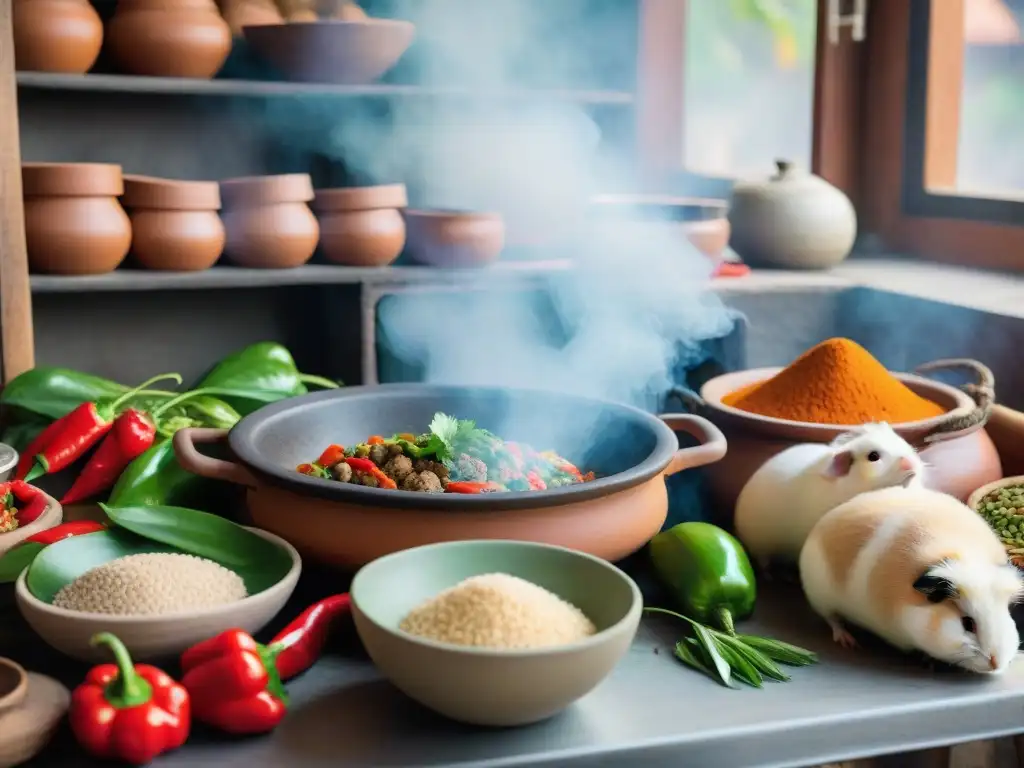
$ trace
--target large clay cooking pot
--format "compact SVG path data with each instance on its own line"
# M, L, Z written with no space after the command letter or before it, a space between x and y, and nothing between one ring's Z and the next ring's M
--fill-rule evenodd
M664 476L718 461L726 454L726 440L715 426L699 416L674 414L657 417L628 406L565 394L513 389L411 385L387 385L320 392L275 403L250 414L231 430L183 429L175 434L174 445L179 464L190 472L247 486L247 508L255 525L285 538L308 559L351 570L389 553L429 543L467 539L513 539L561 545L615 561L640 549L665 523L668 505ZM374 434L421 433L438 411L469 420L507 439L554 451L599 476L595 481L550 490L477 495L435 494L373 488L309 477L295 471L296 465L315 459L329 443L355 444ZM195 445L226 440L237 463L200 455ZM680 448L674 430L689 433L701 442L697 447Z
M772 456L793 445L806 442L827 443L852 427L798 422L761 416L724 405L722 400L727 394L776 375L782 368L759 368L721 375L706 382L698 395L681 390L675 391L678 396L720 428L728 441L728 459L708 468L708 479L717 523L731 529L736 498L753 473ZM946 408L944 416L925 420L891 425L896 432L917 448L928 466L927 485L965 500L975 488L1002 477L1000 458L992 441L983 428L990 404L991 383L972 391L985 390L979 400L956 388L911 374L892 374L918 394ZM957 361L938 361L918 369L946 367L944 363Z

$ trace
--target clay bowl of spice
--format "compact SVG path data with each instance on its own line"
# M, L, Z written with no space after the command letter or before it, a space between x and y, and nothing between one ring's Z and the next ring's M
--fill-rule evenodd
M175 271L195 271L207 269L217 261L224 249L226 234L218 213L221 206L220 189L217 182L203 181L183 181L132 175L124 177L125 188L122 203L129 212L133 232L131 254L134 261L147 269Z
M315 197L310 176L305 173L226 179L220 183L223 212L222 216L227 235L225 255L234 265L253 268L295 268L308 262L317 247L320 232L318 222L307 204Z
M1003 542L1011 561L1019 567L1024 567L1024 476L1011 476L989 483L975 490L967 500L967 504L986 520Z
M1002 477L1001 463L995 446L983 428L988 415L993 389L990 370L973 360L939 361L919 367L919 371L950 367L967 369L978 379L967 387L974 395L949 385L910 373L891 373L865 349L849 339L829 339L810 349L785 368L760 368L725 374L707 381L698 394L675 390L695 410L721 429L730 444L727 458L707 470L715 508L726 511L720 522L731 526L731 515L739 492L756 469L770 457L794 444L807 442L828 443L841 434L866 422L885 422L920 451L929 468L927 485L965 500L977 487Z
M332 263L346 266L373 267L385 266L393 262L401 253L406 241L406 226L400 210L407 206L407 196L404 184L367 187L317 190L312 205L320 224L320 248L325 258Z
M246 41L254 52L292 81L355 85L372 84L395 65L411 44L415 33L415 26L408 21L369 18L361 20L322 20L306 23L299 22L243 27L243 34Z
M565 709L599 685L628 651L639 626L643 601L635 581L613 565L594 556L565 548L530 542L469 540L446 542L408 549L376 560L358 571L351 585L353 618L362 643L381 673L408 696L447 717L474 725L515 726L541 721Z
M496 261L500 255L505 243L505 228L502 216L498 213L437 210L408 210L404 213L407 230L408 251L413 260L426 266L458 268L486 266Z
M30 485L31 489L38 492L42 511L29 522L24 522L18 510L10 510L0 511L0 531L8 532L0 532L0 556L27 539L61 524L63 520L63 509L61 504L54 498ZM22 510L26 511L31 507L31 503L16 502L16 506L20 504ZM15 527L11 528L12 522Z
M119 165L91 163L22 163L22 178L26 235L29 264L32 271L56 274L77 275L106 273L118 267L128 253L132 236L130 220L118 201L123 192L122 169Z

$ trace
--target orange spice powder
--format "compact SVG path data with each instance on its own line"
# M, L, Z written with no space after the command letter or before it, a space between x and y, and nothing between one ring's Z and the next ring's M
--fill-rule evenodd
M883 421L894 424L933 418L945 412L941 406L918 395L893 376L865 349L848 338L832 338L810 349L773 377L729 393L721 400L725 405L759 415L794 421L836 425L853 425Z

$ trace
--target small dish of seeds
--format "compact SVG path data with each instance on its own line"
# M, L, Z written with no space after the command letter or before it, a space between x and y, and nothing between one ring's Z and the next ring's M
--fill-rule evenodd
M1011 560L1018 565L1024 567L1024 475L1006 478L983 486L972 493L968 500L968 505L975 510L987 521L1003 542L1006 547Z

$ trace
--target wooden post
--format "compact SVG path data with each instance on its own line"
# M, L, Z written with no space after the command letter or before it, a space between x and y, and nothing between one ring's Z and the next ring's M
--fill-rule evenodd
M0 381L5 384L19 374L34 366L34 341L22 194L20 147L12 22L12 2L0 0Z

